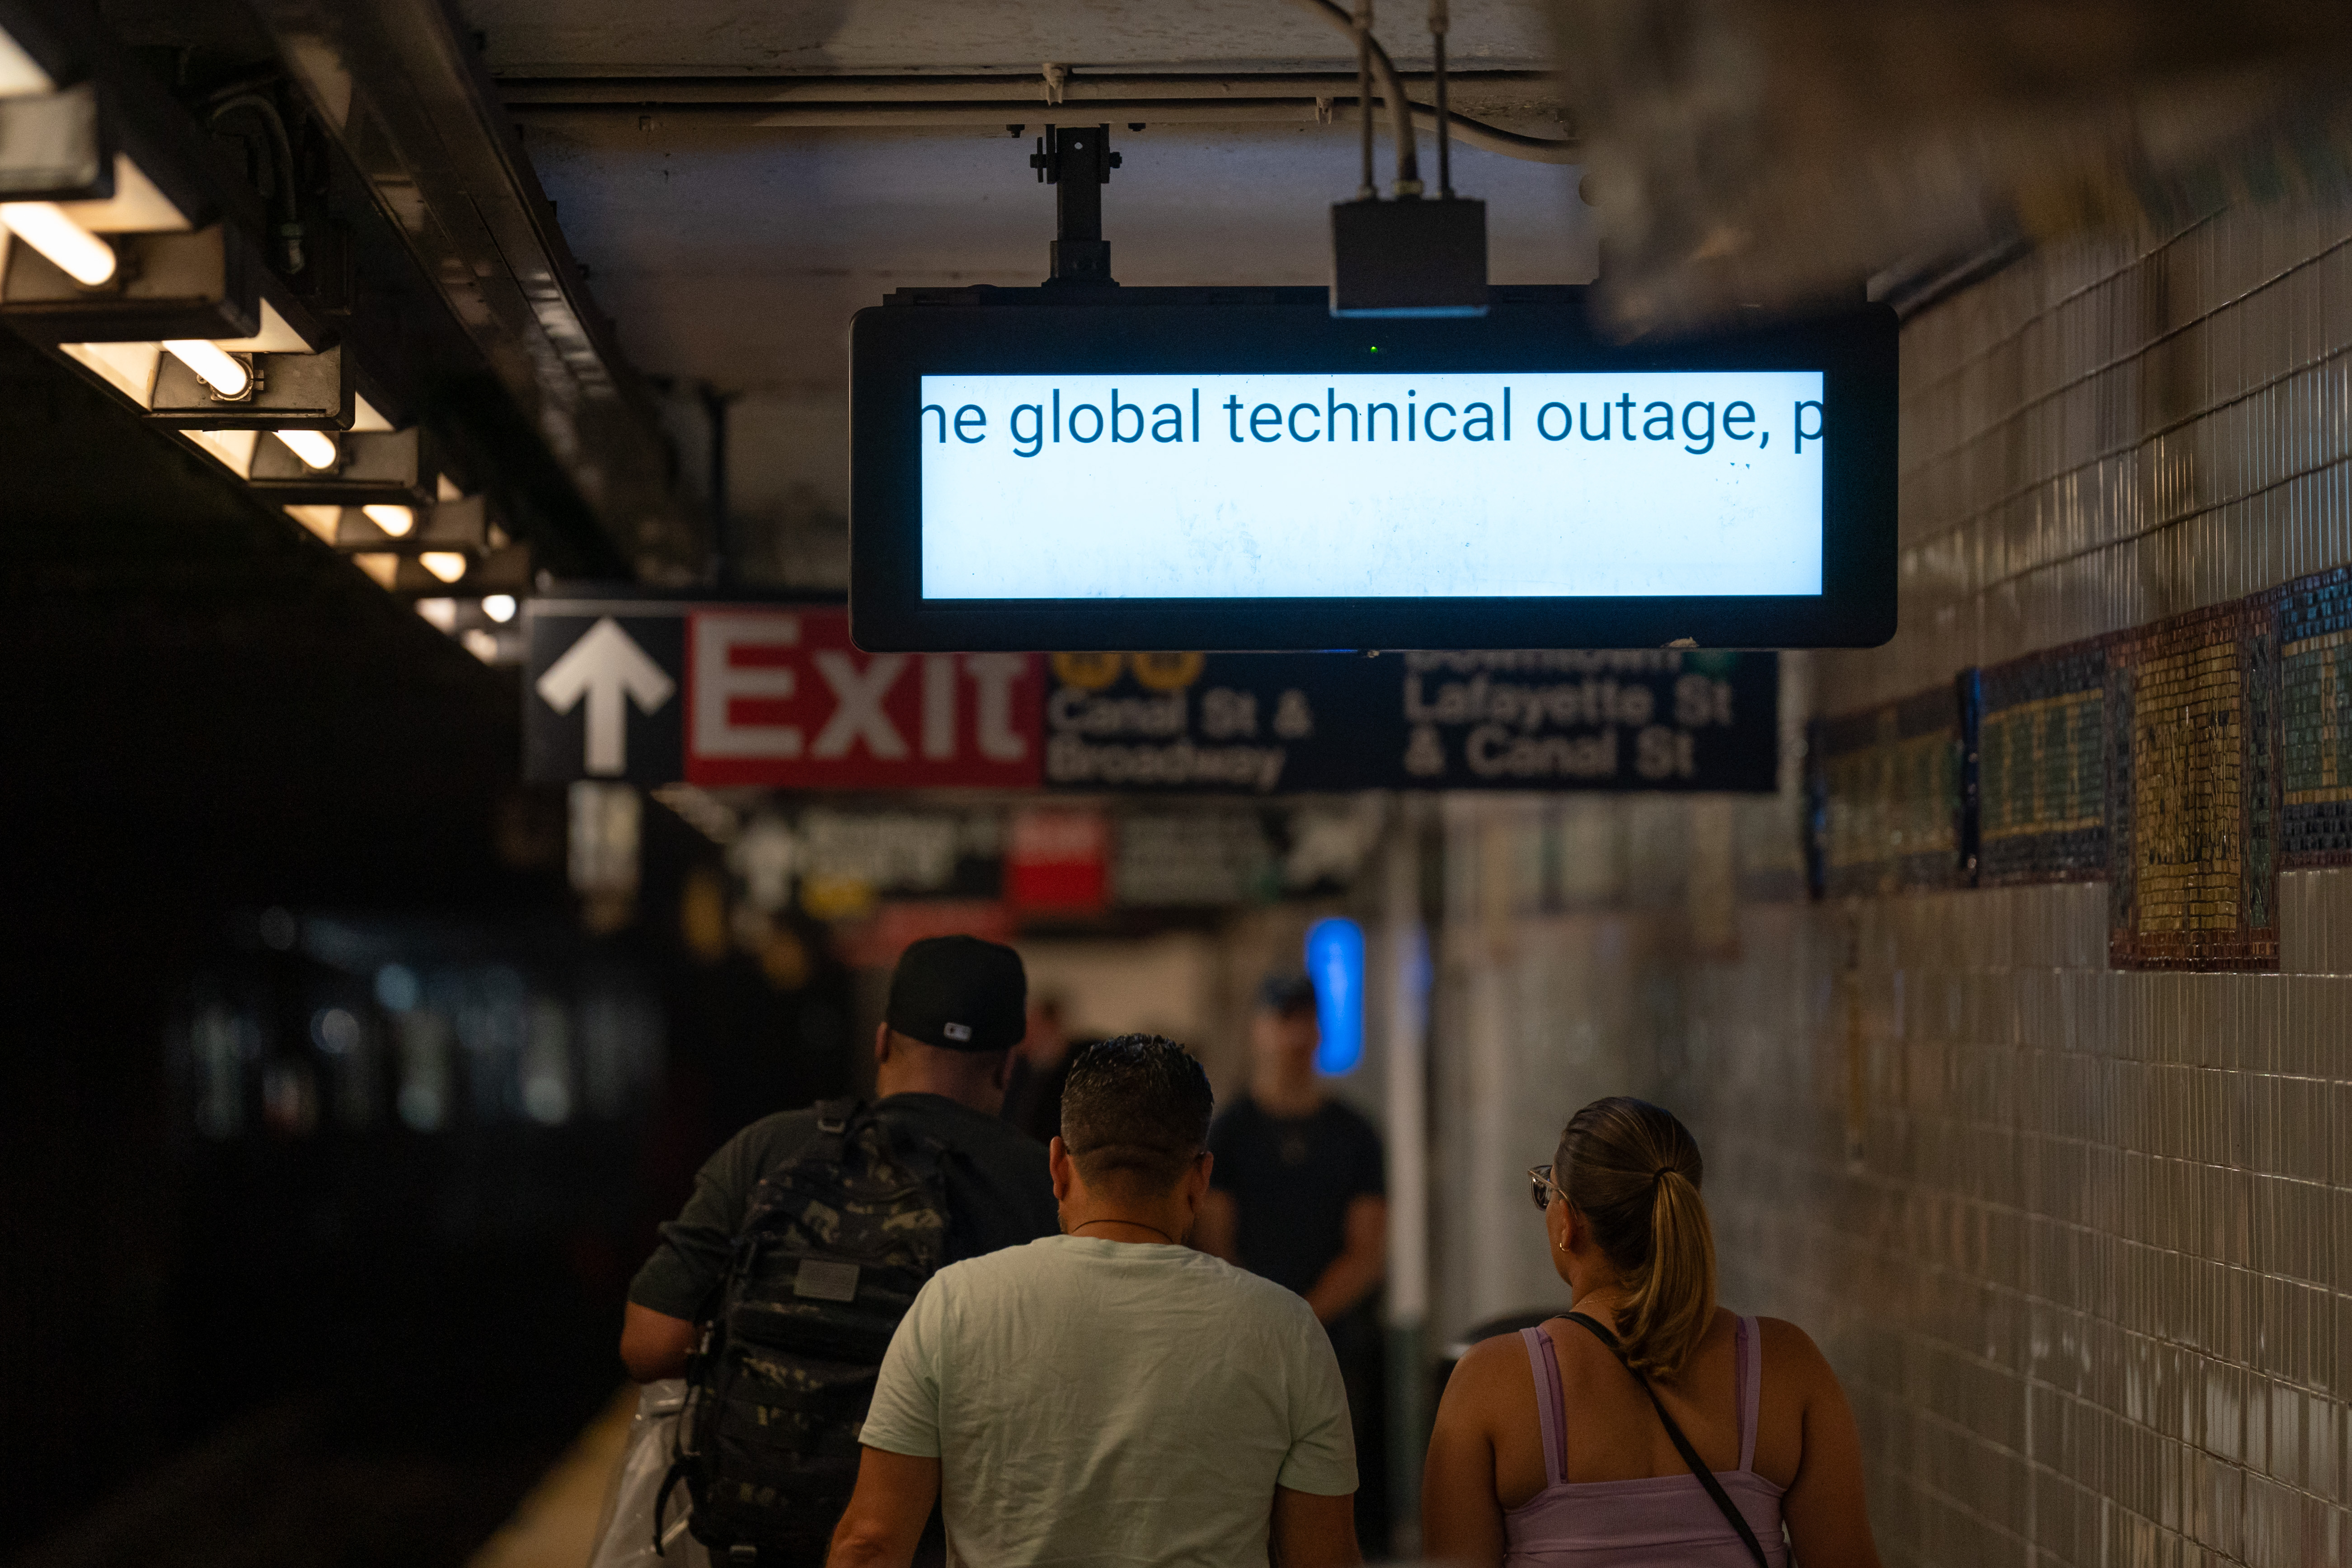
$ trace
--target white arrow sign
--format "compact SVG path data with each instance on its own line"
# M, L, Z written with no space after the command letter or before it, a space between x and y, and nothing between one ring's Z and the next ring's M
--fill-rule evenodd
M567 713L586 696L585 766L590 775L622 775L626 770L626 698L648 716L662 708L675 692L675 681L609 616L604 616L572 646L536 683L536 691L558 714Z

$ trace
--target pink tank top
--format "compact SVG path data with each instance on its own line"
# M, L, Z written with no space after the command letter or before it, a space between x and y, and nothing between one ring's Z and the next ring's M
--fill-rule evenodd
M1555 1344L1541 1328L1520 1331L1536 1384L1547 1478L1545 1489L1506 1515L1506 1568L1751 1568L1755 1561L1696 1477L1688 1474L1573 1484L1566 1479L1565 1408ZM1750 1525L1773 1568L1788 1568L1780 1504L1785 1489L1752 1472L1760 1399L1760 1338L1753 1317L1737 1320L1735 1375L1740 1437L1739 1469L1715 1477Z

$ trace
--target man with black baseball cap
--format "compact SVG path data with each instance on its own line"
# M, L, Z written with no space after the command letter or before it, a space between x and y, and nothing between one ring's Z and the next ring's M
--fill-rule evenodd
M957 1156L944 1164L947 1205L946 1261L953 1262L1058 1233L1056 1205L1045 1147L999 1118L1012 1057L1026 1025L1026 984L1023 963L1012 948L959 934L926 939L908 947L894 973L884 1022L876 1034L876 1114L893 1126L935 1141ZM620 1355L632 1376L642 1382L682 1374L700 1316L723 1277L754 1190L763 1176L799 1159L819 1133L814 1108L768 1116L741 1130L701 1168L693 1195L677 1220L661 1227L661 1243L631 1282Z

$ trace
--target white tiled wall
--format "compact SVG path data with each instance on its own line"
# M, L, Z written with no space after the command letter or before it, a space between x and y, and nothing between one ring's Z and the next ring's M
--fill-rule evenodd
M1846 711L1916 692L1958 671L2242 595L2352 559L2352 499L2346 463L2352 435L2352 209L2222 213L2160 246L2080 245L2031 258L1908 323L1904 336L1901 521L1904 626L1888 648L1823 657L1824 711Z
M1450 1333L1495 1312L1559 1300L1519 1169L1549 1154L1566 1115L1600 1093L1643 1092L1675 1107L1701 1136L1729 1302L1797 1320L1830 1351L1864 1422L1874 1517L1890 1564L2352 1563L2352 868L2281 877L2279 974L2113 972L2104 883L1953 891L1824 903L1752 900L1738 910L1737 956L1700 959L1675 801L1491 799L1452 802L1438 1050L1437 1326ZM1842 713L1948 683L1957 671L2222 601L2352 560L2352 212L2225 213L2158 247L2085 246L2032 258L1910 324L1904 343L1903 628L1889 647L1792 661L1788 689L1801 711ZM1788 874L1798 803L1792 794L1740 807L1742 870ZM1523 874L1548 830L1609 869L1582 905Z
M1440 1019L1438 1317L1445 1335L1495 1313L1561 1300L1520 1172L1549 1155L1565 1117L1591 1098L1627 1090L1659 1099L1690 1121L1706 1151L1727 1302L1802 1323L1838 1365L1865 1426L1874 1515L1890 1563L2343 1563L2352 1555L2352 870L2285 877L2282 922L2290 971L2279 974L2125 973L2107 968L2105 888L2077 884L1743 909L1735 960L1690 962L1681 908L1518 916L1504 946L1482 949L1454 922ZM1485 801L1455 811L1449 849L1502 865L1529 816ZM1622 804L1566 802L1557 810L1624 826Z

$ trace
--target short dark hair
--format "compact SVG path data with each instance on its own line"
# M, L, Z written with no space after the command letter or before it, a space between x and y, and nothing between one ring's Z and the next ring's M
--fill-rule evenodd
M1271 973L1264 978L1259 988L1257 1004L1260 1010L1284 1017L1317 1013L1319 1001L1311 980L1305 973Z
M1184 1047L1157 1035L1129 1034L1084 1046L1073 1055L1061 1102L1061 1137L1088 1185L1121 1184L1157 1193L1171 1189L1204 1147L1214 1107L1213 1091L1203 1068Z

